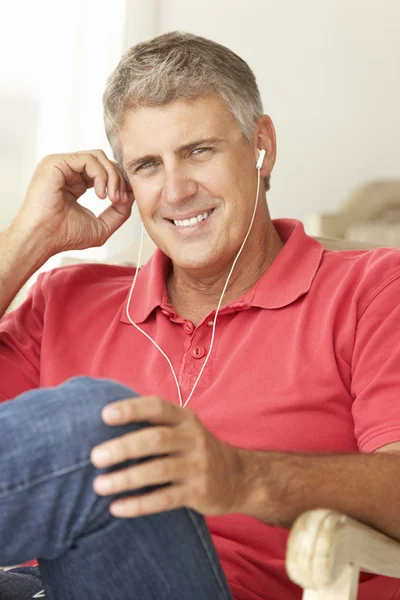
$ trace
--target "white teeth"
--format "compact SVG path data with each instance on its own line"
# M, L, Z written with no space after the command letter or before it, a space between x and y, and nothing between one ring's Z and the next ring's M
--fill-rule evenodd
M181 227L185 227L194 225L209 217L212 211L208 211L197 216L189 219L179 220L175 220L173 221L176 226Z

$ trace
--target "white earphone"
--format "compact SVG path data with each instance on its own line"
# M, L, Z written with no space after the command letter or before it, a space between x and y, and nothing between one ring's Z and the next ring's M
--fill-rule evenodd
M207 363L213 346L215 334L215 329L218 315L222 301L224 295L234 268L250 233L254 220L258 201L260 186L260 172L266 152L264 149L260 150L258 148L259 156L256 164L256 168L258 172L258 180L256 198L252 217L249 228L243 242L233 263L223 289L215 314L213 325L210 348L199 374L185 403L183 405L179 383L172 365L171 361L165 353L151 337L136 324L132 320L129 314L129 306L139 270L137 267L126 306L126 315L131 324L149 339L166 359L171 369L177 388L180 406L186 406L192 396L195 389ZM138 267L140 265L144 233L144 227L142 222L141 235L141 239L138 259L137 263Z
M264 149L260 150L258 148L259 154L259 156L257 161L256 166L257 169L261 169L266 152Z

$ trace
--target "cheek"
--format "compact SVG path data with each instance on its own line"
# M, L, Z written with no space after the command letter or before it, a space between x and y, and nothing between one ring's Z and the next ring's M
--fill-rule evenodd
M150 186L134 184L132 187L135 199L141 218L144 222L150 220L156 211L158 206L158 195L154 193L154 190L151 190Z

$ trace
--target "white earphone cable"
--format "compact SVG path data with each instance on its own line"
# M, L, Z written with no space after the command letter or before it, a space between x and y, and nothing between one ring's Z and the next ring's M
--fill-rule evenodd
M213 347L217 319L221 304L232 273L238 259L243 249L251 230L255 217L258 200L260 185L260 172L262 161L257 161L258 180L256 198L251 222L248 230L243 242L233 263L224 286L216 311L213 326L210 347L209 351L198 376L188 397L185 403L182 405L182 397L180 387L174 370L171 361L165 353L151 337L136 324L134 323L129 314L129 308L133 291L139 271L139 269L141 258L144 234L144 227L142 222L141 233L141 239L137 267L126 306L126 315L131 324L142 333L150 340L166 359L172 372L177 388L180 406L186 406L191 398L207 363Z

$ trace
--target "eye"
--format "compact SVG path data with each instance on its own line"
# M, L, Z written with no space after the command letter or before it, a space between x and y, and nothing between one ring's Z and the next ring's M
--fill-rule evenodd
M210 152L214 149L210 147L202 147L200 148L194 149L191 154L194 155L196 155L205 154Z
M136 170L136 172L137 172L141 170L147 170L156 165L157 163L154 161L150 161L148 162L143 164L139 166Z

